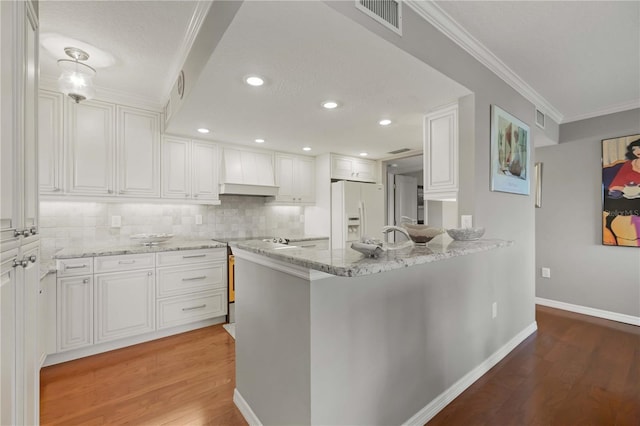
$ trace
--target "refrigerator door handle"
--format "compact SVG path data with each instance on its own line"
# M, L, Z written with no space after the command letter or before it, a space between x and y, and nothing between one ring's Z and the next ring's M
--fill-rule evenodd
M365 208L365 204L363 200L360 203L360 239L362 240L363 236L365 236L366 216Z

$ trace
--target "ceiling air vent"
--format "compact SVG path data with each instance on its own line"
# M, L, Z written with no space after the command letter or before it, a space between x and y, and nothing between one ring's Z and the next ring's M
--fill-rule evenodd
M385 26L402 36L401 20L402 22L401 5L401 0L356 0L355 2L357 8Z
M404 148L400 149L388 152L388 154L398 154L410 151L410 149L408 148Z
M544 129L545 127L545 118L546 118L544 113L537 109L536 110L536 125Z

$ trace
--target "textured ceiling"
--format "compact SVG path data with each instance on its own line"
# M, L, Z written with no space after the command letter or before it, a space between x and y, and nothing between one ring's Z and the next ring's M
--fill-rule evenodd
M640 106L640 2L636 1L438 1L436 4L540 94L562 114L564 122L585 118Z

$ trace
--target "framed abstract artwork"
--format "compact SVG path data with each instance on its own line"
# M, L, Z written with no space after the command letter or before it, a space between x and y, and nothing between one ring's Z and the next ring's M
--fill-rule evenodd
M640 247L640 134L602 140L602 244L610 246L621 246Z
M531 148L530 127L523 122L495 105L491 105L491 190L525 195L529 195L531 174L530 165Z

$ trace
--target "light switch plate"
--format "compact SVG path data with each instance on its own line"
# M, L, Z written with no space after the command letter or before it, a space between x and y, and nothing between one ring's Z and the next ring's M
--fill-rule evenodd
M542 267L541 270L541 276L544 278L550 278L550 268L546 267Z
M471 228L472 226L472 215L461 215L461 227L464 228Z
M111 227L118 228L122 227L121 226L121 216L112 216L111 219Z

